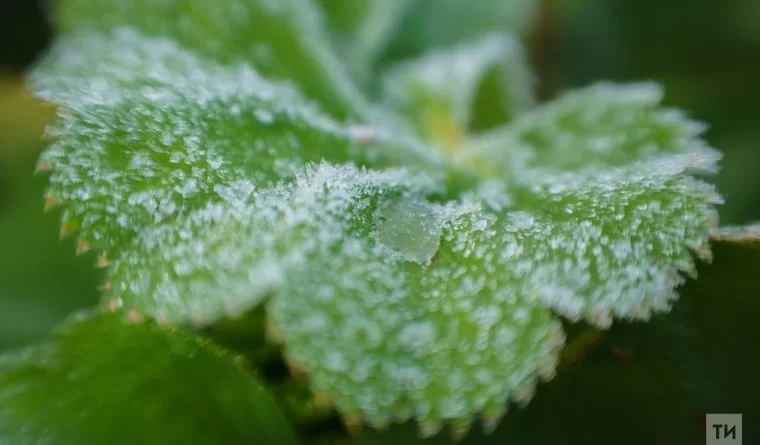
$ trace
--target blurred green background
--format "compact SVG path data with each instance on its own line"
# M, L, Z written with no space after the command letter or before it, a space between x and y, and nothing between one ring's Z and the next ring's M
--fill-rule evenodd
M543 3L537 22L527 39L541 99L550 98L564 90L599 80L656 80L666 85L666 104L684 109L692 116L710 124L708 141L725 153L721 174L714 179L728 200L721 210L723 223L741 223L760 219L760 108L760 0L548 0ZM0 8L0 213L0 350L31 343L45 336L50 327L75 308L96 304L99 275L92 256L75 257L73 240L58 240L59 212L42 213L45 177L32 176L37 154L42 147L38 136L55 111L37 102L22 89L21 73L42 53L52 37L39 2L30 0L5 1Z

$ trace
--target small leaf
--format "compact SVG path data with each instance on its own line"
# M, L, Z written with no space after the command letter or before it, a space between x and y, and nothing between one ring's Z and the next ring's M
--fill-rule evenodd
M156 444L175 443L296 443L294 435L279 413L273 399L255 379L244 370L240 363L207 343L179 331L163 330L150 323L132 324L119 312L95 315L70 321L57 331L48 344L0 357L0 442L17 444L34 443L68 444L97 443L121 444L134 443Z
M517 34L522 34L533 20L538 4L535 0L472 0L464 2L460 0L415 0L395 36L388 55L389 59L401 59L420 55L430 49L476 39L486 34L506 32Z
M174 0L170 1L140 0L126 2L115 0L61 0L56 3L56 16L59 27L66 33L95 29L106 32L122 26L133 27L150 36L163 36L191 51L225 64L251 62L256 70L267 76L289 79L295 82L307 96L317 100L336 117L366 117L368 104L352 83L344 67L332 50L327 32L323 28L321 18L311 0L220 0L210 4L204 0Z
M416 0L318 0L327 18L337 46L357 79L363 84L370 82L377 59L386 48L409 8Z
M511 37L503 35L491 35L475 41L428 53L422 58L402 63L392 68L385 80L385 92L388 103L415 122L420 132L444 146L453 147L460 145L464 136L475 123L473 118L479 114L488 114L493 123L502 123L516 115L532 103L532 83L519 42ZM483 86L490 87L488 101L480 103L483 108L487 102L492 107L488 112L476 110L476 98Z

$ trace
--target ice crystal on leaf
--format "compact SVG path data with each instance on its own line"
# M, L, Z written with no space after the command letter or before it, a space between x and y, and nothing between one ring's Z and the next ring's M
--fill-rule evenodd
M207 323L266 304L289 360L306 370L315 389L332 397L341 411L378 425L415 417L424 433L433 433L447 420L462 432L477 414L491 427L506 410L508 401L528 402L539 377L552 378L564 336L558 316L606 328L617 318L642 319L670 308L683 274L694 274L694 255L709 257L707 238L720 198L712 186L696 176L715 170L719 155L699 139L703 128L677 111L661 108L662 91L655 84L598 84L531 108L530 85L518 39L463 31L440 41L433 53L395 65L384 78L388 96L378 102L391 105L412 123L370 104L348 73L365 78L405 35L404 14L418 14L425 1L363 2L341 16L341 2L321 2L299 1L225 0L200 9L196 0L117 2L66 0L58 8L63 35L30 77L31 88L60 107L59 117L47 132L52 142L40 161L41 170L52 170L47 204L64 206L63 233L77 233L82 248L98 249L108 267L105 300L163 321ZM445 2L428 7L444 22L461 13L463 26L484 20ZM496 10L490 18L503 25L502 2L487 2Z

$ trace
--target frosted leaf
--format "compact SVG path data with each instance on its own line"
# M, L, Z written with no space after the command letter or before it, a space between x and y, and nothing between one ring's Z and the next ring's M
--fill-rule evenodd
M572 320L582 318L594 325L608 328L613 316L631 319L647 319L653 313L667 311L677 296L675 288L683 282L682 273L693 276L696 272L693 255L709 258L708 228L717 225L715 205L723 202L714 187L690 176L693 169L714 164L717 159L716 154L696 152L688 154L664 155L625 166L589 173L565 173L554 176L526 175L512 185L515 207L521 209L517 219L512 213L505 235L514 249L504 253L514 257L509 267L522 273L523 285L530 296Z
M613 316L640 319L647 319L652 313L666 311L677 296L675 288L682 282L681 273L694 274L693 254L709 258L708 229L718 223L714 205L723 202L714 188L691 175L715 172L720 155L699 139L703 126L687 119L677 111L658 108L662 94L660 88L652 84L617 85L601 84L566 95L520 117L514 122L484 136L465 149L491 174L504 179L513 210L519 210L517 222L533 221L529 226L511 225L512 243L517 245L514 269L523 270L529 293L545 305L574 320L581 318L601 327L609 326Z
M570 170L593 170L610 166L617 166L665 153L688 153L696 151L710 151L699 137L704 130L704 126L687 118L678 110L659 108L663 94L660 85L649 83L621 85L606 83L600 83L568 94L522 115L514 122L470 142L471 148L487 163L494 174L503 177L529 169L536 169L548 172Z
M402 159L410 166L419 155L421 164L436 165L435 154L418 147L383 141L387 135L378 131L370 141L356 139L352 129L335 122L291 88L266 81L246 65L221 66L190 53L161 38L147 38L130 29L121 28L108 35L82 34L61 39L31 76L30 84L41 96L63 107L58 120L49 132L55 141L41 158L41 166L55 168L50 180L49 200L66 205L65 232L79 231L86 246L110 250L138 233L144 228L162 224L171 225L176 218L187 216L210 203L240 198L287 178L306 161L356 162L383 165Z
M363 414L371 425L412 417L418 420L423 431L433 432L443 419L467 423L479 412L493 423L507 408L508 399L524 403L531 398L538 375L551 378L564 336L560 324L548 311L530 303L510 281L511 271L492 267L501 247L496 242L497 218L478 211L465 209L451 214L442 227L439 247L429 264L405 261L386 254L386 247L355 236L343 238L316 250L270 302L270 314L286 345L286 356L308 372L316 390L330 394L343 412Z
M469 127L474 126L478 112L488 115L491 122L479 122L480 126L500 123L509 119L532 103L532 82L519 41L506 35L496 34L450 48L435 50L418 59L398 64L385 76L384 87L387 103L412 119L422 133L445 144L457 146ZM477 109L477 94L488 94L488 112ZM481 88L488 88L487 92L481 93Z
M658 108L662 92L654 85L597 85L522 114L507 125L482 136L464 137L465 130L484 130L497 122L480 121L481 99L505 98L503 120L528 102L527 89L513 86L526 81L517 44L504 37L481 37L493 27L523 20L517 12L531 2L476 1L489 9L451 0L415 0L402 25L401 40L413 22L429 11L430 21L418 30L422 46L476 41L396 68L395 101L415 118L429 109L444 110L456 139L434 138L459 150L455 154L423 145L392 114L365 106L327 46L318 12L305 0L226 0L211 6L197 0L107 2L64 0L59 10L59 21L68 33L30 77L32 89L60 107L60 117L48 133L53 142L41 159L40 168L53 170L47 203L66 206L63 233L79 231L80 249L96 248L104 252L100 264L110 263L105 293L110 305L132 308L160 320L206 323L245 312L270 295L270 317L281 335L288 358L308 372L316 390L333 396L339 409L350 416L362 415L375 426L414 416L425 434L434 433L445 419L463 431L475 415L483 415L486 426L493 426L511 400L524 403L533 395L537 377L552 378L564 336L556 313L607 328L614 317L643 318L669 307L682 273L694 273L693 252L707 259L707 235L720 199L713 188L692 175L714 170L719 156L698 139L703 128L675 111ZM380 13L362 31L356 45L379 45L401 3L372 6L366 2L355 6ZM263 79L259 74L293 79L295 86ZM360 57L373 59L381 49L374 46ZM298 87L332 114L301 97Z
M372 212L381 196L410 199L432 191L432 184L423 177L411 178L404 170L368 171L349 165L335 167L325 163L300 169L292 181L207 205L168 223L145 229L120 249L118 259L109 274L109 290L106 297L112 298L120 305L140 310L157 318L172 321L192 320L198 323L210 323L223 315L238 316L256 305L265 297L278 290L283 283L292 279L294 267L300 267L313 251L342 238L349 224L372 220Z
M523 34L535 17L540 2L533 0L415 0L410 8L396 34L389 51L390 58L406 58L423 54L430 49L475 39L493 32L508 32L514 34Z
M322 18L311 0L217 0L210 2L203 0L170 0L166 1L144 0L58 0L56 4L55 17L60 29L68 33L91 29L106 31L122 26L131 26L150 36L163 36L190 50L225 64L250 62L256 70L267 76L288 79L296 83L308 97L318 100L335 117L366 117L368 105L362 95L353 85L345 68L331 48L328 33L323 27Z
M318 0L328 20L337 47L357 79L365 83L370 80L376 60L386 48L409 7L417 0Z

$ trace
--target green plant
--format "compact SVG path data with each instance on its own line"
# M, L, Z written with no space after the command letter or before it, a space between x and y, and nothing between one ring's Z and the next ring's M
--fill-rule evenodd
M13 442L112 443L116 440L141 443L292 442L295 436L278 413L282 408L292 422L313 423L329 419L333 405L350 428L364 422L376 428L413 419L423 436L435 435L447 421L454 436L463 436L477 417L488 431L496 427L512 401L524 405L532 399L537 382L555 377L567 331L560 318L605 330L617 319L641 321L670 310L686 275L696 275L695 257L708 260L720 196L701 176L715 171L720 155L701 140L703 127L676 110L661 107L662 91L652 82L627 85L600 83L537 106L518 35L530 20L533 5L529 1L379 0L132 1L58 0L55 16L61 35L49 54L30 74L29 86L60 110L45 136L51 141L37 167L51 172L46 207L63 207L62 236L76 234L79 253L94 250L106 272L103 309L72 317L45 346L7 355L0 363L0 438ZM282 356L295 374L306 374L311 393L295 380L264 386L255 376ZM213 343L243 352L254 370ZM747 239L745 235L722 231L722 237Z

